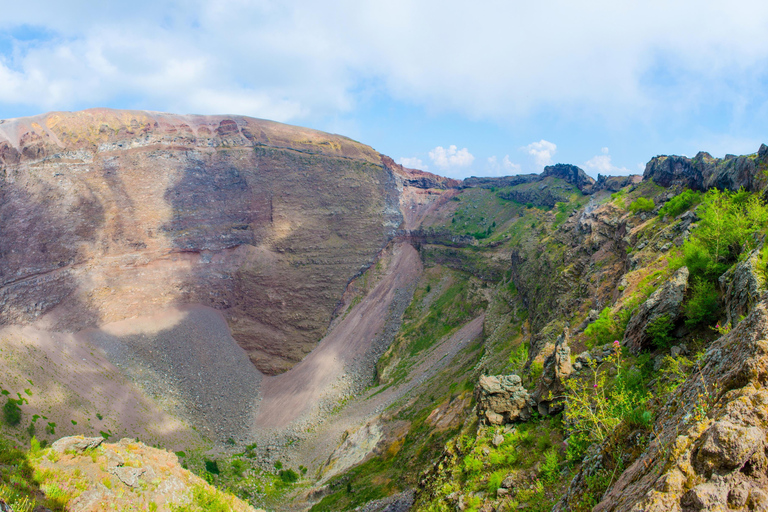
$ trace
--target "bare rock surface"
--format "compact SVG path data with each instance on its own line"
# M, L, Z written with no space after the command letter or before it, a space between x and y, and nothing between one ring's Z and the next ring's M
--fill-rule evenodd
M490 376L484 375L480 377L476 389L477 409L478 415L483 423L491 425L499 425L516 421L525 421L530 419L534 402L527 390L523 387L519 375L508 375Z
M673 323L677 320L681 313L681 307L688 284L689 270L685 267L681 267L675 274L646 300L628 322L624 337L623 344L631 350L637 352L649 345L650 339L647 330L650 324L665 316Z
M755 249L746 258L724 273L719 279L719 284L724 293L726 320L733 325L738 322L741 317L745 316L752 306L758 302L765 291L764 277L759 274L760 262L760 249Z
M52 444L51 448L55 451L61 453L70 450L78 453L82 453L86 450L95 448L101 445L104 440L104 437L93 437L71 436L69 437L61 438Z
M206 505L198 502L200 496L214 497L234 512L256 512L252 507L235 497L217 490L199 477L182 468L175 454L159 449L149 447L132 439L125 438L116 443L94 443L87 438L81 436L64 438L53 444L60 446L89 446L88 452L66 450L55 458L45 451L31 459L32 466L43 473L41 478L56 477L59 486L63 486L72 498L66 509L75 512L93 512L103 510L147 510L170 511L193 505L193 509ZM52 447L51 452L58 451ZM119 465L113 465L119 460Z
M554 414L564 409L564 380L568 378L574 370L571 361L571 350L568 344L569 340L569 333L567 327L556 341L553 352L545 359L542 374L532 394L532 398L536 402L539 413L543 415Z

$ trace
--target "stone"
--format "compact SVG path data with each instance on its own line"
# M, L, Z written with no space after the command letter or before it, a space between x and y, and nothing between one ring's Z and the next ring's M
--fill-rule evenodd
M661 317L666 316L674 323L680 316L682 304L688 284L689 270L685 267L681 267L671 277L668 281L655 291L651 295L641 306L628 322L624 335L623 344L635 353L649 346L651 341L647 331L648 326Z
M88 438L81 436L71 436L62 438L53 443L51 447L54 451L61 453L72 450L78 453L81 453L88 449L92 449L98 447L103 443L104 439L103 437L96 437Z
M124 465L124 459L118 454L112 450L108 450L104 453L107 459L107 466L111 468L115 468Z
M765 443L765 433L757 427L747 427L734 424L727 420L723 420L715 423L708 428L703 435L694 460L694 466L701 474L710 475L714 472L729 472L743 466L752 455L763 450Z
M724 293L726 319L732 326L736 324L742 316L746 315L752 306L757 303L765 292L765 287L762 276L759 274L761 249L758 248L751 252L746 258L724 273L718 281Z
M504 440L504 436L500 434L496 433L492 439L492 442L493 446L497 448L503 444Z
M519 421L527 421L531 416L534 403L527 390L523 386L519 375L508 375L488 376L482 375L475 390L475 395L477 403L477 412L482 424L497 425Z
M144 468L124 467L118 467L111 470L112 473L125 484L129 486L134 488L139 486L139 477L146 471Z
M554 414L563 410L564 406L564 395L565 391L564 382L571 374L574 369L571 363L569 341L569 332L567 327L556 340L554 351L545 359L542 374L532 394L533 399L537 405L538 412L543 415Z

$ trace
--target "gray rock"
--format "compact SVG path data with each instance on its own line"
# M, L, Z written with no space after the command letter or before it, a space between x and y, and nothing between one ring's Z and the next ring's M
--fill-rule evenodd
M477 403L477 410L481 423L485 424L496 425L518 421L526 421L530 419L534 402L529 394L522 385L520 376L512 374L513 375L481 376L475 391Z
M648 326L656 320L666 315L674 323L680 316L682 303L687 289L689 273L687 267L682 267L661 287L654 292L640 307L637 312L629 321L624 336L623 344L634 352L638 352L650 343L650 338L647 333Z
M122 457L118 454L112 450L107 450L105 454L107 461L107 467L111 468L115 468L124 465L124 461Z
M722 420L715 423L706 430L702 437L701 442L694 459L694 467L701 473L708 475L721 472L728 472L740 468L757 452L762 452L765 444L765 435L759 427L746 427L734 424L728 421Z
M756 249L750 253L748 257L724 273L719 279L719 284L724 293L725 308L727 321L734 325L738 322L739 318L747 314L751 307L760 300L760 296L765 292L765 288L762 277L757 273L760 266L760 249Z
M768 147L763 143L757 153L757 157L749 156L741 156L730 158L714 158L706 152L700 152L693 158L677 156L662 156L654 157L646 166L643 179L647 180L652 179L656 184L666 187L674 185L690 188L694 190L704 190L714 187L721 189L736 190L742 187L748 191L759 190L761 182L758 178L761 170L768 161Z
M76 452L81 453L88 449L92 449L97 447L103 443L104 439L103 437L98 437L88 438L81 436L71 436L62 438L53 443L51 447L54 451L61 453L69 450L73 450Z
M569 335L567 327L556 341L554 351L545 360L541 376L532 395L540 414L545 415L556 413L564 409L564 380L572 374L573 368L570 358L571 351L568 345Z
M495 434L492 440L492 442L493 446L498 448L504 441L504 436L500 434Z
M134 488L139 486L139 477L146 471L145 468L121 467L117 467L109 471L112 473L121 481L126 485Z

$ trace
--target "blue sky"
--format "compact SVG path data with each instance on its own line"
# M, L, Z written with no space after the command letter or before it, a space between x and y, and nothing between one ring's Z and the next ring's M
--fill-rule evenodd
M99 106L207 114L244 114L344 134L367 144L405 164L452 177L538 172L549 163L563 162L578 165L592 175L638 173L655 154L694 154L702 149L715 155L753 153L768 139L768 12L763 1L654 0L568 1L459 1L269 0L133 1L129 7L117 2L29 0L5 7L0 22L0 119L30 115L52 110L76 110Z

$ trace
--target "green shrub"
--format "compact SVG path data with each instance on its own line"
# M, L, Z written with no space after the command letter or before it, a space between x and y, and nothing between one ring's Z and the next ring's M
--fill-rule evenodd
M648 324L646 328L646 332L650 338L652 343L658 348L668 348L673 340L671 333L674 325L669 315L664 315L655 319Z
M540 473L545 482L552 483L559 473L559 454L557 448L551 447L545 454L545 459L540 468Z
M20 423L21 419L21 409L19 406L20 401L8 397L6 402L3 407L3 414L4 420L8 425L12 426L16 426Z
M637 199L630 204L629 208L632 213L636 214L641 211L645 212L653 210L655 206L654 201L651 199L642 197L638 197Z
M612 309L607 307L600 312L599 317L584 330L585 342L588 348L592 348L612 342L614 340L623 338L624 331L628 320L631 314L618 314L618 321L614 316ZM631 313L628 309L626 313Z
M718 295L714 283L697 277L694 281L691 296L684 306L686 318L686 326L693 327L704 322L710 322L716 320L716 315L718 311Z
M529 356L529 351L527 343L523 341L511 350L509 358L509 362L512 368L519 371L528 360Z
M464 466L465 472L469 474L478 473L483 469L483 462L473 455L467 455L464 460Z
M702 204L697 213L701 220L693 233L683 246L683 262L689 269L692 275L712 280L718 278L736 259L743 250L753 250L756 244L755 234L764 230L768 224L768 210L758 195L748 193L742 190L738 192L720 191L712 188L704 195Z
M572 461L580 460L588 448L592 443L604 441L616 427L624 421L633 421L638 415L642 418L646 404L651 396L642 380L637 380L625 366L617 343L611 356L598 366L590 369L586 378L573 378L565 381L567 406L564 417L566 429L569 434L567 452L568 459ZM609 379L612 367L615 371L615 378Z
M487 490L489 494L494 495L500 487L505 477L507 472L504 470L496 470L488 477Z
M693 206L701 202L702 195L701 192L685 189L685 190L665 203L659 211L659 216L662 217L666 216L675 217L688 210Z
M218 475L220 472L217 461L209 460L206 459L204 462L205 468L208 473Z
M280 479L285 483L294 483L299 480L299 476L296 472L291 469L281 470L279 474Z

